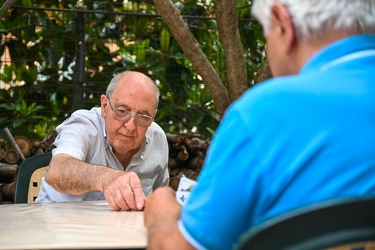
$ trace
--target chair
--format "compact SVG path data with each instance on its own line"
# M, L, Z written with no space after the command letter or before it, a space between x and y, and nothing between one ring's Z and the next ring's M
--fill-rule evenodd
M52 152L42 154L33 156L25 159L21 164L18 170L17 175L15 193L14 199L14 203L33 203L39 193L42 177L46 174L46 169L50 162L52 157Z
M315 204L295 210L268 220L251 229L243 235L234 247L234 249L241 250L247 249L256 250L270 250L274 249L297 250L307 250L333 248L342 249L341 246L359 242L370 244L374 250L375 230L375 197L362 197L360 198L351 198L331 200ZM348 249L365 249L362 247L358 248L345 248Z

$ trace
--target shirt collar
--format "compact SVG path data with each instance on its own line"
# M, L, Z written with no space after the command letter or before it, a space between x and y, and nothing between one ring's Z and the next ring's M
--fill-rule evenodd
M318 52L305 64L301 70L301 74L315 70L319 70L325 65L335 60L348 54L364 50L369 50L375 48L375 35L364 34L362 35L357 35L342 39L331 44L327 46Z

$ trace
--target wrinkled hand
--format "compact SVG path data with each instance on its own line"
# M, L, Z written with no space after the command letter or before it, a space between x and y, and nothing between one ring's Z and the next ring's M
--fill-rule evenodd
M103 193L108 203L112 209L117 210L143 210L146 200L145 196L143 192L140 180L136 173L131 172L113 171L110 177L103 179Z

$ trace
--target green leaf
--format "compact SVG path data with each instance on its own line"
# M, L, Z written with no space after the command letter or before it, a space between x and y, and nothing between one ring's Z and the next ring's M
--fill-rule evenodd
M163 52L166 53L168 52L170 45L170 34L169 30L164 28L164 30L163 28L160 34L160 45Z
M30 25L26 27L23 30L23 38L26 42L26 43L30 41L34 40L34 39L36 35L35 29L35 25Z
M150 42L150 39L146 39L142 41L140 42L142 43L137 43L135 47L136 47L136 58L138 62L144 62Z
M119 54L124 61L127 62L134 63L132 64L136 63L136 61L131 54L125 51L126 52L119 52Z

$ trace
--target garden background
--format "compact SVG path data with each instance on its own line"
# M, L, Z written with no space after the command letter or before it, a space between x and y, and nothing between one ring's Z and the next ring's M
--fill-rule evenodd
M98 1L18 0L7 10L1 12L0 33L1 42L0 51L1 58L0 71L0 138L5 137L3 129L7 127L14 136L23 135L30 139L43 138L74 111L83 108L87 109L99 105L99 98L105 91L107 85L115 73L124 70L135 70L145 73L157 82L161 91L159 110L155 120L167 133L198 133L205 138L211 138L222 117L222 111L218 113L212 93L204 80L184 52L152 1ZM231 40L231 37L220 37L218 24L216 20L218 11L214 1L185 0L173 2L174 7L179 11L182 19L198 43L199 47L217 74L224 88L228 90L227 70L228 64L225 60L225 50L223 46L223 39ZM241 51L246 72L246 88L251 88L254 84L256 73L265 64L264 41L260 26L251 16L251 2L242 0L232 1L225 0L223 4L231 2L235 3L235 15L237 22L234 27L238 29L241 45ZM230 98L231 103L236 98ZM2 1L3 8L6 2Z

